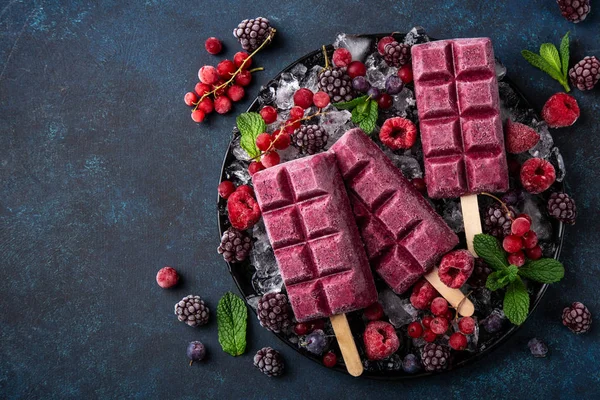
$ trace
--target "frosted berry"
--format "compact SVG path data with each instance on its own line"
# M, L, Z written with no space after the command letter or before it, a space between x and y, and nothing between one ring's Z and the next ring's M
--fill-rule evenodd
M587 56L572 67L569 71L569 76L572 84L580 90L591 90L597 84L600 79L600 61L594 56L591 57Z
M293 329L295 334L299 336L303 336L309 333L309 325L306 323L296 323Z
M304 116L304 110L302 107L298 106L295 106L290 109L290 113L289 118L294 121L300 119Z
M407 330L408 335L412 338L418 338L422 336L424 330L422 324L416 321L409 324Z
M270 292L264 295L260 298L257 307L257 316L261 326L275 333L284 332L291 326L293 314L287 295L283 293Z
M400 346L400 340L393 326L389 323L381 321L371 321L367 326L363 335L366 355L369 360L381 360L386 358L397 351Z
M211 86L201 82L198 82L195 86L195 91L198 95L200 97L204 96L205 94L210 92L212 90Z
M209 85L213 85L214 84L219 80L219 76L215 67L209 65L205 65L199 69L198 76L200 81L205 84Z
M377 302L364 309L363 313L366 319L370 321L374 321L382 319L384 315L384 311L380 303L378 302Z
M352 80L345 68L332 67L321 72L318 76L318 89L328 94L334 103L345 101L350 101L354 96L354 90L352 86Z
M423 317L421 321L422 325L426 328L430 328L431 321L432 321L434 317L430 315L427 315Z
M275 108L271 106L265 106L259 112L261 116L266 124L270 124L276 121L277 117L277 112Z
M450 350L447 346L440 345L433 343L429 343L424 346L421 351L421 359L424 367L426 371L430 372L443 370L447 368L450 362Z
M493 311L490 315L481 321L481 325L487 333L495 333L501 330L504 325L505 321L505 317L498 311Z
M252 162L251 162L248 168L249 173L251 176L255 174L257 172L265 169L265 168L260 162L254 161Z
M243 191L249 194L253 197L255 197L254 189L251 186L247 185L241 185L235 190L239 191Z
M232 106L232 102L229 98L225 96L217 97L214 101L214 108L217 113L221 114L225 114L231 111Z
M248 229L256 224L260 220L261 212L258 204L252 195L244 191L236 191L229 196L227 204L228 215L231 225L235 228L242 231Z
M235 83L241 86L247 86L251 83L252 77L250 71L244 70L242 71L236 75L235 80L234 78Z
M473 272L474 266L474 258L468 250L455 250L444 255L439 265L438 274L441 281L447 286L451 288L460 288L466 282Z
M321 329L317 329L307 335L299 341L299 345L307 350L311 353L318 355L322 355L329 345L329 340Z
M224 60L220 62L219 63L216 68L218 74L220 78L225 80L229 80L236 70L237 69L233 61L229 60Z
M556 192L551 194L547 204L547 210L549 215L566 224L575 225L577 214L577 208L574 199L566 193L560 192Z
M261 158L261 162L265 168L268 168L276 165L280 163L280 157L278 153L274 151L264 154Z
M245 95L245 91L243 87L237 85L233 85L229 87L228 86L226 93L229 98L234 102L240 101L244 96Z
M579 302L574 302L570 307L566 307L563 311L562 318L563 325L567 326L572 332L577 334L584 333L588 332L591 326L592 320L592 316L590 312L587 307L583 304Z
M301 107L302 109L306 109L313 105L313 92L306 88L300 88L295 92L293 96L293 100L295 105Z
M407 149L411 147L415 144L417 135L417 129L413 122L407 119L400 117L394 117L386 120L383 124L380 130L379 137L382 143L392 150ZM387 95L389 97L387 94L382 94L380 99Z
M449 320L443 317L436 317L434 318L433 318L430 324L430 328L432 332L438 335L444 334L448 329L449 327Z
M562 16L569 21L574 23L578 23L585 20L591 9L590 0L557 0Z
M540 158L530 158L522 164L520 175L521 182L525 190L533 194L538 194L548 189L556 180L556 175L554 166L549 162Z
M542 248L538 245L537 245L533 247L533 248L525 250L525 253L528 259L534 261L539 259L542 258L543 254Z
M437 338L437 334L434 333L430 328L426 328L423 333L423 340L426 342L430 343L434 342Z
M319 108L323 108L328 107L326 106L330 104L330 96L326 93L322 91L318 91L320 92L315 93L313 97L313 102L315 106Z
M252 247L252 240L246 232L238 230L230 226L222 235L220 244L217 249L217 253L222 255L224 260L228 263L235 263L243 261L247 258Z
M275 139L274 140L273 146L278 150L284 150L288 148L290 146L291 142L291 136L289 133L285 132L276 131L274 134Z
M383 93L378 99L377 101L378 105L379 108L384 110L388 109L392 106L393 102L393 101L392 97L388 94L387 93Z
M190 360L190 366L195 362L203 360L206 354L206 349L204 345L199 341L193 341L189 343L186 352L187 356Z
M192 92L187 92L184 97L184 101L186 105L191 106L195 104L198 100L198 97L196 93Z
M439 295L436 289L428 282L424 279L422 279L416 283L411 294L410 299L411 304L416 308L422 310L427 309L431 303L433 299Z
M209 97L205 97L198 105L198 109L204 111L206 115L214 111L214 105L213 100Z
M183 322L192 327L196 327L208 323L210 313L209 309L204 302L199 296L188 295L175 304L174 308L174 312L179 321Z
M349 65L352 61L352 56L349 50L348 50L344 48L339 48L334 51L332 58L333 64L337 67L345 67Z
M370 84L364 76L358 76L352 79L352 87L357 91L362 93L366 93L370 88Z
M422 193L426 193L427 189L425 181L423 178L415 178L411 180L411 182L416 189L420 192Z
M523 247L526 249L530 249L534 248L537 244L538 243L538 239L537 234L533 231L531 230L527 232L522 236L523 242Z
M510 235L505 237L502 244L505 251L509 253L515 253L519 251L523 248L523 242L521 237L516 235Z
M541 358L546 357L546 356L548 352L548 348L546 344L540 339L536 338L532 338L532 339L528 341L528 347L532 355L537 358Z
M156 276L156 280L158 285L162 288L167 289L165 288L170 288L176 285L179 280L179 276L176 270L172 267L166 266L159 270Z
M580 110L577 102L575 98L565 93L557 93L550 98L545 104L542 110L542 116L550 128L556 128L565 127L573 125L580 115Z
M193 121L199 123L203 121L205 117L205 112L199 109L197 109L191 113L191 117Z
M418 372L422 369L422 366L420 361L416 355L412 354L407 354L404 358L402 362L402 367L403 371L409 374L414 374Z
M508 119L505 125L505 137L506 151L513 154L522 153L531 149L540 141L540 137L536 130L526 125L516 122L514 122Z
M512 222L511 229L512 234L519 236L523 236L529 231L531 226L531 222L527 219L522 217L518 217Z
M215 99L217 97L219 97L225 95L226 87L223 80L218 80L213 86L212 84L212 89L214 92Z
M222 50L222 44L220 40L218 38L214 37L209 37L205 42L205 48L207 52L213 55L219 54Z
M511 227L512 223L511 219L515 217L516 212L512 207L508 207L510 212L509 214L500 204L491 204L488 208L484 215L484 223L483 228L484 232L493 236L499 239L502 239L506 236L511 234Z
M351 77L349 78L354 78L358 76L365 76L366 74L366 68L365 64L359 61L353 61L348 65L347 70L347 74Z
M380 98L381 94L381 90L376 87L371 87L367 92L367 96L376 101Z
M323 363L326 367L331 368L333 368L337 363L337 358L336 354L330 351L326 353L323 357Z
M455 350L460 351L465 350L467 347L467 339L465 335L459 332L454 332L450 337L448 343L451 348Z
M263 17L258 17L251 19L246 19L240 22L238 26L234 29L233 33L240 43L243 49L247 51L252 52L259 48L271 34L273 30L268 19Z
M409 63L411 55L410 45L405 44L394 41L389 43L384 46L384 59L389 66L398 67L398 68Z
M404 84L407 84L413 81L413 78L412 65L409 63L404 65L398 70L398 76L400 77Z
M284 369L285 365L282 357L279 352L270 347L264 347L257 352L253 359L254 365L256 367L267 376L272 377L279 376L283 374Z
M386 79L385 88L386 92L391 95L395 95L401 92L404 86L404 84L401 79L401 78L395 75L391 75Z
M228 199L228 198L232 193L236 191L236 188L234 183L228 180L225 180L220 183L217 188L219 196L224 199Z
M297 120L295 120L289 119L291 120L287 120L285 124L285 131L291 134L292 133L297 129L301 127L301 121Z
M236 67L239 68L244 64L243 70L244 69L245 70L249 68L252 64L252 58L249 58L249 54L246 52L241 51L234 54L233 61ZM244 63L245 60L245 65Z
M509 254L507 258L509 263L518 267L520 267L524 265L525 261L525 256L524 252L520 250L520 251L513 253Z
M464 317L459 320L458 325L459 329L463 334L468 335L473 334L475 330L475 320L471 317Z
M269 148L272 142L272 137L270 134L266 133L262 133L257 136L256 140L256 144L257 148L261 151L267 151Z
M377 48L380 55L385 55L385 46L390 43L395 41L395 40L393 36L385 36L378 41Z
M449 307L448 303L446 299L442 297L437 297L432 301L431 306L431 312L436 316L442 316L446 314L449 308Z

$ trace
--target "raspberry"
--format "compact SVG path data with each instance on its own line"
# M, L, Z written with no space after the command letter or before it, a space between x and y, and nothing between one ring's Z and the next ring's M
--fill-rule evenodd
M364 309L363 313L366 319L370 321L374 321L379 320L383 318L384 314L383 308L379 302L377 302Z
M363 335L364 344L367 357L370 360L381 360L386 358L397 351L400 346L400 340L393 326L389 323L381 321L371 321L367 326Z
M571 22L576 23L583 21L587 16L591 9L590 0L557 0L562 16Z
M251 176L255 174L257 172L265 169L264 165L263 165L259 162L254 161L252 162L251 162L248 168L248 170Z
M196 122L199 123L203 121L205 117L205 115L204 111L197 109L199 110L196 110L191 113L191 117L195 123Z
M536 130L526 125L516 122L512 122L509 118L505 125L506 151L513 154L522 153L534 147L538 142L540 138Z
M318 91L320 92L315 93L313 97L313 101L315 106L319 108L325 108L330 102L330 96L326 93L322 91Z
M412 338L418 338L422 336L423 332L423 326L418 322L416 321L409 324L407 330L408 335Z
M590 312L587 307L583 304L579 302L574 302L570 307L566 307L563 311L562 318L563 325L567 326L571 331L577 334L582 333L588 332L591 326L592 320L592 316Z
M261 162L264 167L267 168L274 166L280 163L280 157L278 153L274 151L273 151L266 154L264 154L261 158Z
M434 317L430 315L427 315L422 318L421 322L424 327L428 329L429 327L430 329L430 324Z
M245 70L249 68L252 64L252 60L247 52L246 52L241 51L234 54L233 61L234 63L237 68L241 67L243 63L244 65L243 69ZM244 63L245 60L245 65Z
M547 208L549 215L566 224L574 225L577 217L577 210L575 202L568 194L561 192L556 192L551 194L547 204Z
M247 185L241 185L235 190L238 191L242 191L246 192L252 196L253 197L255 197L254 190L251 186Z
M179 280L179 276L176 270L170 266L166 266L159 270L156 276L156 280L158 285L162 288L167 289L165 288L170 288L176 285Z
M191 106L195 104L198 100L198 97L196 93L192 92L187 92L184 97L184 101L186 105Z
M205 65L199 69L198 75L200 82L201 82L208 85L212 85L216 83L219 79L219 76L215 67L209 65Z
M458 325L459 329L462 333L467 335L472 334L474 333L475 329L475 320L471 317L464 317L459 320Z
M293 96L293 100L295 105L301 107L302 109L306 109L310 107L313 103L313 92L306 88L300 88L295 92Z
M347 73L352 79L358 76L365 76L366 74L366 68L365 64L359 61L353 61L348 65L347 69Z
M422 279L416 283L411 294L410 299L411 304L416 308L422 310L426 309L434 298L438 296L439 294L435 288L428 282L424 279Z
M449 327L449 320L443 317L435 317L431 322L430 327L431 331L436 334L439 335L443 334L447 331Z
M382 143L393 150L403 149L407 149L411 147L415 144L417 133L416 127L410 120L399 117L394 117L386 120L380 130L379 136Z
M207 52L213 55L215 55L221 52L222 48L222 44L220 40L218 38L214 37L209 37L205 42L205 48Z
M267 150L270 146L272 141L272 137L270 134L266 133L262 133L257 136L256 140L256 144L257 148L261 151L267 151Z
M516 235L509 235L504 238L504 239L502 244L505 251L509 253L515 253L519 251L523 248L523 241L521 237Z
M240 86L237 85L233 85L228 88L226 92L228 97L234 102L240 101L244 96L245 94L245 90Z
M221 182L218 186L218 195L224 199L228 199L228 198L232 193L236 191L236 188L233 182L226 180Z
M380 109L384 109L384 110L388 109L392 106L393 102L393 101L392 97L388 94L387 93L383 93L377 100L378 106Z
M261 116L266 124L270 124L276 121L277 117L277 112L275 108L271 106L265 106L259 112Z
M448 347L440 345L433 343L429 343L424 346L421 351L421 357L422 363L426 371L431 372L435 371L439 371L447 368L450 362L450 350Z
M530 158L522 165L520 175L521 182L525 190L533 194L538 194L548 189L554 182L556 178L555 169L551 163L541 158Z
M569 76L572 84L580 90L591 90L597 84L600 79L600 61L594 56L591 57L587 56L572 67L569 71Z
M302 118L304 115L304 110L302 107L298 106L295 106L290 109L290 120L295 121Z
M466 336L459 332L454 332L450 337L448 343L451 348L455 350L460 351L465 350L467 347L467 340Z
M470 252L466 250L456 250L444 255L440 263L438 273L440 280L447 286L451 288L460 288L472 274L474 267L474 259Z
M277 149L280 150L284 150L288 148L290 146L291 142L291 137L290 133L277 131L274 133L275 139L273 146Z
M337 357L332 351L328 352L323 356L323 363L326 367L330 368L334 367L337 363Z
M530 229L531 225L531 221L523 217L518 217L512 222L511 229L512 234L523 237Z
M522 236L523 242L523 247L526 249L530 249L534 248L537 244L538 243L538 239L537 234L533 231L531 230L527 232Z
M431 329L427 328L426 328L423 333L423 340L426 342L430 343L434 342L437 338L437 334L434 333Z
M241 86L247 86L251 83L252 77L250 71L244 70L242 71L236 75L235 79L235 83Z
M412 66L410 63L402 66L398 71L398 76L400 77L404 84L407 84L413 81L413 77Z
M213 112L214 108L213 100L209 97L205 97L198 105L198 109L203 111L207 114Z
M227 209L229 214L229 219L233 227L239 230L245 230L255 225L259 220L261 216L261 212L258 204L254 198L248 193L244 191L236 191L228 197Z
M422 178L415 178L411 180L411 182L416 189L420 192L422 193L426 193L427 188L426 185L425 180Z
M205 84L201 82L200 82L195 85L195 91L200 97L204 95L212 90L210 85Z
M349 65L352 61L352 56L348 49L343 48L339 48L334 51L333 55L332 60L335 66L340 67L345 67Z
M442 316L446 314L449 308L448 302L442 297L437 297L432 301L431 306L431 312L436 316Z
M508 262L513 265L520 267L524 265L525 261L525 255L523 251L519 250L519 251L508 255Z
M216 68L218 74L220 78L227 80L229 80L236 70L236 67L232 60L224 60L220 62L219 63Z
M543 252L540 246L536 244L536 246L530 249L526 249L525 252L526 256L531 260L535 261L541 258L543 254Z
M580 110L577 102L575 98L565 93L557 93L550 98L545 104L542 111L542 116L550 128L556 128L565 127L573 125L580 115Z
M378 41L377 48L380 55L385 55L385 46L390 43L395 41L394 37L392 36L385 36Z

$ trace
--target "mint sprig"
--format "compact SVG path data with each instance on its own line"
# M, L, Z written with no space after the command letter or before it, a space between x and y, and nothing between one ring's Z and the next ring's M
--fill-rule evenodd
M506 255L497 239L493 236L485 234L479 234L474 237L474 241L473 243L475 252L494 270L500 270L508 266L507 258Z
M495 291L506 286L512 282L517 278L518 274L518 267L514 265L510 265L494 272L489 275L486 282L486 286L490 291Z
M362 96L347 102L333 103L336 108L344 110L351 110L352 118L352 122L360 127L364 132L368 134L372 133L375 128L378 116L378 103L374 100L367 96Z
M256 140L257 136L266 131L266 124L260 114L253 112L247 112L239 115L236 119L236 124L241 136L240 139L240 146L246 151L250 158L254 158L260 156L260 151L256 145Z
M219 301L217 308L218 340L222 347L223 351L233 356L238 356L244 353L246 348L247 311L246 305L242 299L231 292L227 292Z
M529 312L530 300L529 295L522 280L518 276L516 279L508 285L503 302L503 310L508 319L515 325L521 325L526 319Z
M561 41L560 48L560 54L555 45L551 43L543 43L540 47L539 55L527 50L522 50L521 54L531 65L545 72L560 83L564 88L566 92L570 91L568 80L569 46L569 32L567 32Z
M564 276L564 267L560 262L554 259L543 258L535 261L529 261L519 269L519 274L524 277L533 280L543 283L552 283L560 281Z

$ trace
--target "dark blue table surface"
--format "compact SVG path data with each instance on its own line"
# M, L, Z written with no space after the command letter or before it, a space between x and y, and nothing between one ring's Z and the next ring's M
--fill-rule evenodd
M291 61L329 41L340 31L355 33L405 31L419 23L437 38L489 36L513 78L539 110L549 96L561 89L560 85L527 64L518 53L524 48L535 49L544 41L557 42L568 29L572 33L573 58L600 54L600 4L594 1L592 13L584 23L573 25L562 18L554 1L339 1L252 2L200 1L11 1L0 1L0 398L110 399L115 398L208 398L289 399L322 398L359 399L381 397L412 398L598 398L600 387L598 327L582 337L571 334L560 322L561 308L573 301L583 301L593 312L600 313L600 249L599 244L600 164L600 87L589 93L574 91L583 114L575 126L553 132L567 163L569 192L577 199L580 215L577 225L568 230L562 257L566 270L565 280L551 287L534 315L507 344L480 362L444 375L403 383L354 379L316 365L284 345L250 318L247 353L235 359L220 351L215 317L207 327L192 329L176 321L172 305L187 293L200 294L214 311L222 293L237 290L222 260L215 250L218 243L215 197L222 158L228 144L235 116L251 102L248 96L233 112L199 125L192 122L182 96L195 85L199 66L219 60L204 51L203 44L208 35L223 38L229 58L239 48L230 32L242 18L268 16L279 31L275 46L257 56L256 64L266 67L249 91L250 95ZM252 355L264 345L280 349L287 363L287 374L279 379L268 379L252 367ZM175 290L160 290L155 283L155 271L168 263L183 274L183 283ZM203 340L210 354L206 362L188 368L184 349L190 340ZM543 337L551 349L548 359L534 359L525 344L533 336Z

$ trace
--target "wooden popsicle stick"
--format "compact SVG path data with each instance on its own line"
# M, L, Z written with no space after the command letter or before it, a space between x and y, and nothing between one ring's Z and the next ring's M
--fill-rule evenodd
M477 195L465 195L460 198L463 218L464 227L468 249L474 257L478 257L474 249L473 244L474 236L478 234L482 233L481 223Z
M437 267L434 267L431 271L424 276L425 278L440 294L443 297L455 308L461 316L472 316L474 312L474 304L458 289L451 288L447 286L440 280Z
M358 377L363 373L364 368L361 360L345 314L339 314L330 317L333 329L336 336L341 353L348 372L353 376Z

